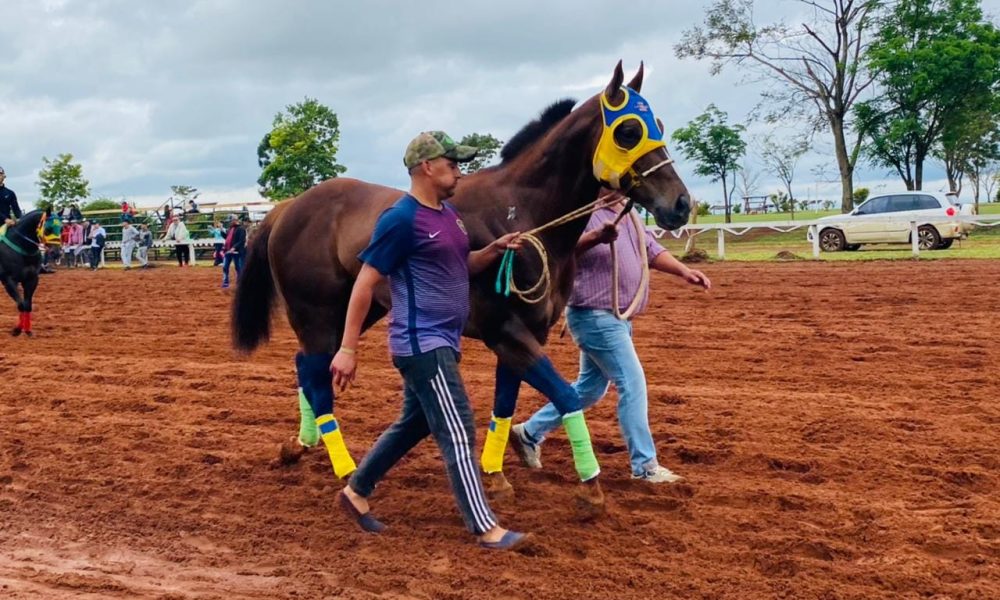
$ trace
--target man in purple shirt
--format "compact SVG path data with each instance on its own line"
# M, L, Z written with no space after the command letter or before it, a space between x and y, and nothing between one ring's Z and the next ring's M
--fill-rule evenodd
M404 399L401 417L383 433L355 471L340 496L341 506L367 531L378 533L385 527L369 511L368 499L381 479L415 445L431 434L440 448L456 501L467 526L485 548L509 550L524 544L528 536L501 528L487 501L476 465L471 457L475 446L474 417L459 374L460 337L469 313L469 276L489 267L509 247L518 248L517 234L505 234L483 249L471 253L468 235L456 209L444 200L452 195L461 174L456 163L474 159L476 148L456 145L443 131L422 132L409 144L403 160L411 176L411 190L379 217L369 245L358 258L364 263L352 290L342 344L331 365L335 384L342 389L355 378L357 344L364 317L368 314L375 286L388 276L391 298L389 346L393 362L404 378Z
M606 394L611 381L619 393L618 418L629 452L633 478L653 483L672 483L682 479L659 464L648 421L646 379L632 341L632 324L630 320L621 320L613 313L611 243L615 247L619 270L618 297L625 306L636 296L642 277L641 248L638 232L627 224L619 231L614 222L625 200L619 195L615 205L594 212L576 247L577 273L566 314L568 326L581 352L579 376L573 386L580 396L586 410ZM513 446L524 464L530 468L541 468L540 447L545 435L561 424L561 416L551 402L538 411L527 422L511 427ZM649 268L675 275L708 291L712 283L702 272L690 269L671 255L647 232L645 243ZM642 313L649 301L647 289L634 314Z

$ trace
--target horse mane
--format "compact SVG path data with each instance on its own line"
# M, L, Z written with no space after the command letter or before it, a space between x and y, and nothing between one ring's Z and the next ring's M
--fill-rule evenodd
M29 223L37 216L38 218L34 225L28 229L37 228L41 220L41 216L45 214L44 210L36 209L23 214L11 228L20 232L22 227L23 226Z
M506 163L515 158L547 133L557 124L570 114L577 102L573 99L567 98L555 102L543 110L539 117L527 124L505 144L500 153L502 163Z

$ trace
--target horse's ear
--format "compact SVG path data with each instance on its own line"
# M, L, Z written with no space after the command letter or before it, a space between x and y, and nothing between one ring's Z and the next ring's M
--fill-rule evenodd
M636 92L640 92L643 80L644 72L644 66L641 61L639 68L637 72L630 82L626 85L628 87Z
M624 78L621 59L616 66L611 80L607 87L603 93L608 102L612 105L617 105L621 103L624 98L624 94L621 89Z

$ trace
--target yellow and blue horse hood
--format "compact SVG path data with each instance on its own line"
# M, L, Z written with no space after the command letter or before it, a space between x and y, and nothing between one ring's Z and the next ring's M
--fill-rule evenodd
M603 131L593 156L593 171L595 178L615 189L620 189L622 176L630 172L634 164L639 158L652 151L667 146L663 140L663 134L649 105L639 93L627 87L623 87L624 100L616 106L612 106L604 93L600 94L600 99L603 122ZM633 148L624 148L615 143L614 132L619 126L630 119L638 120L642 129L642 138Z

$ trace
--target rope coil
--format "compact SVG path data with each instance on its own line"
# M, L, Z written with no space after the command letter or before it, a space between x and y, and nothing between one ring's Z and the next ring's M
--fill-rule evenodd
M519 237L535 249L541 260L542 270L537 281L527 289L519 289L513 281L514 249L507 248L503 254L495 285L496 293L509 297L512 293L522 301L528 304L536 304L544 299L548 294L551 286L547 252L542 241L535 235L547 229L556 227L614 204L606 201L615 193L610 193L549 222L523 233ZM627 212L637 232L642 262L642 275L636 295L624 313L620 311L618 292L618 273L617 254L613 243L611 244L613 301L613 312L618 319L626 320L632 316L645 294L649 281L648 255L645 243L645 230L637 215L631 210L633 201L626 197L627 202L625 208L615 221L616 226ZM665 159L640 173L629 190L641 184L643 178L664 166L671 164L673 160L664 148Z

